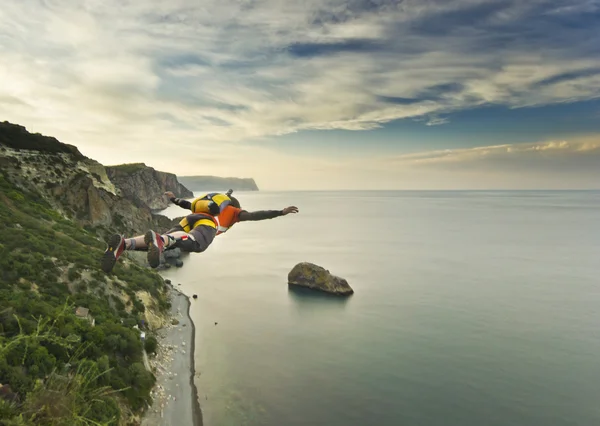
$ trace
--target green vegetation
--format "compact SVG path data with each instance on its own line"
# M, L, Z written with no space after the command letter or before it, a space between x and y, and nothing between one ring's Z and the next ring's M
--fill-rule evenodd
M6 122L0 123L0 145L4 145L14 149L36 150L45 153L66 153L74 155L77 159L85 157L80 153L76 147L59 142L56 138L41 135L37 133L33 134L28 132L25 127Z
M46 205L37 194L17 188L0 173L0 383L7 385L19 396L19 402L11 404L0 399L0 425L122 425L129 412L138 413L152 403L150 391L156 379L143 367L142 344L138 330L131 328L143 319L146 308L134 293L144 289L153 296L159 311L170 308L162 279L155 273L131 263L117 262L113 276L107 277L98 267L105 245L95 235L65 219ZM77 306L89 309L90 318L78 317L75 312Z
M157 340L154 336L150 336L146 338L145 343L145 349L148 354L156 354L156 352L158 344Z

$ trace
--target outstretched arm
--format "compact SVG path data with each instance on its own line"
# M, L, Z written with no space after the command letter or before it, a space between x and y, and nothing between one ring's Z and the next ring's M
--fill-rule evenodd
M290 206L280 210L262 210L258 211L250 212L243 210L239 213L239 221L257 221L275 218L275 217L284 216L291 213L298 213L298 208L294 206Z
M191 210L191 202L187 200L178 198L172 193L172 192L168 191L163 194L168 197L170 201L179 206L185 209Z

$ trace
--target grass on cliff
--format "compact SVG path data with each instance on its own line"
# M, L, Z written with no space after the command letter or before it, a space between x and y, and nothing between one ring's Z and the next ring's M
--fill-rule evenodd
M46 153L66 153L74 156L78 158L83 158L83 156L76 147L66 144L60 142L55 138L42 135L38 133L29 133L25 127L4 121L0 123L0 146L4 145L17 150L23 149L30 150L34 150Z
M37 195L17 188L0 173L0 383L9 386L18 396L18 402L10 404L0 400L0 425L68 425L91 424L120 425L128 410L139 412L151 403L150 391L155 381L154 376L144 368L142 360L142 344L138 331L131 327L144 319L145 307L135 295L136 290L147 290L157 302L157 309L164 311L169 308L163 281L157 274L132 264L128 265L119 262L115 268L117 280L109 279L99 270L99 261L106 245L86 231L47 208ZM95 320L95 325L75 315L76 306L86 307ZM122 299L114 290L122 291L130 297Z

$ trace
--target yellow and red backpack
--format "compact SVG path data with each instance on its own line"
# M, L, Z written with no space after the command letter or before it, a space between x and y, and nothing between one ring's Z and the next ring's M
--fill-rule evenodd
M208 193L194 199L191 203L191 211L194 213L202 213L217 217L232 201L228 194L218 193L214 193Z

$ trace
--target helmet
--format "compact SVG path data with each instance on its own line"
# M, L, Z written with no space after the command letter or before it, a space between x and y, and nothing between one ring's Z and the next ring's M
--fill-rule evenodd
M230 204L235 207L239 209L241 209L241 206L238 200L234 197L230 195L229 196L230 200L231 198L231 202Z
M241 208L239 201L234 197L231 194L233 193L233 189L229 189L226 193L226 195L230 198L231 202L230 204L234 207L239 208Z

